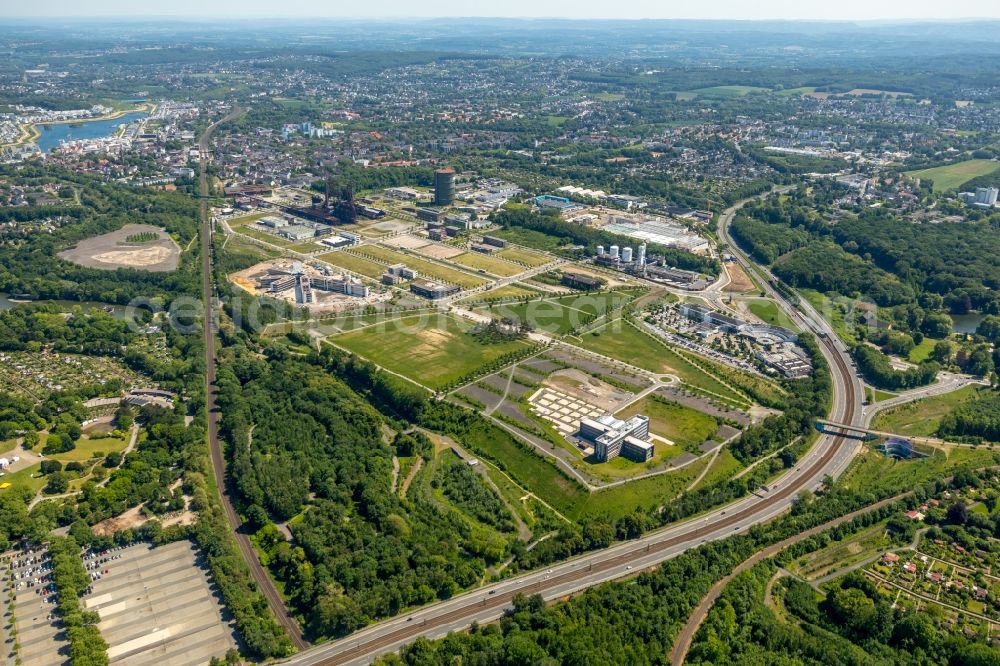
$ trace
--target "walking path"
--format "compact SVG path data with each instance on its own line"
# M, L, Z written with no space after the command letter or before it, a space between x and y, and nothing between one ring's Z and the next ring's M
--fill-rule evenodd
M81 494L82 490L54 495L42 496L42 490L39 490L35 498L32 499L28 506L28 512L38 504L43 501L63 499L75 496ZM130 438L126 447L121 454L121 459L118 465L113 469L117 470L125 461L127 455L132 452L137 442L139 431L139 425L133 422ZM111 478L111 473L115 470L109 470L107 476L102 480L97 483L97 487L105 487Z

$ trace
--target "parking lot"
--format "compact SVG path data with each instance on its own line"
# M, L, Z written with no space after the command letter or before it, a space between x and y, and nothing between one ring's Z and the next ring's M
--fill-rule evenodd
M11 619L7 610L7 590L12 581L14 588L14 613L17 629L16 641L20 647L17 653L23 666L56 666L69 663L68 647L60 620L56 614L57 601L50 577L51 573L48 553L40 548L24 551L20 550L5 554L3 558L4 614L3 624L4 648L0 654L0 663L15 664L15 659L10 628Z
M230 618L226 618L218 595L194 546L187 540L153 548L144 543L103 553L87 553L83 561L95 578L91 593L83 601L84 607L99 613L101 620L98 626L109 647L108 654L110 663L132 666L193 666L207 664L212 657L221 657L236 644Z

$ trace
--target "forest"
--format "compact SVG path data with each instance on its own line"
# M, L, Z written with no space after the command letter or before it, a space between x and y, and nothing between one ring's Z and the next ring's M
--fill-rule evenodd
M415 448L412 435L398 443L386 433L383 416L341 381L310 361L273 357L267 362L241 352L219 372L220 404L224 413L223 431L231 451L231 481L274 575L281 581L308 634L314 638L344 635L374 620L392 616L406 608L446 598L474 584L483 576L487 563L494 563L507 552L504 545L481 540L459 516L413 493L402 500L391 488L391 461L396 445ZM445 476L445 490L478 513L489 511L495 522L495 507L472 493L467 480ZM274 533L271 522L286 522L295 540L294 547ZM417 450L429 448L418 439Z
M80 189L80 206L61 211L78 220L48 233L29 234L0 245L0 291L28 295L37 299L45 298L100 301L106 303L126 304L134 299L159 300L168 305L177 294L198 294L197 263L189 253L184 253L178 271L164 273L122 268L112 271L82 267L58 258L57 253L86 238L119 229L141 215L144 223L165 228L183 246L197 234L197 201L182 193L130 188L91 177L40 166L24 166L15 174L8 168L0 168L0 175L22 179L43 176L72 184ZM52 214L50 207L9 209L17 220L45 219Z
M945 309L959 315L974 310L989 313L1000 313L1000 259L989 249L1000 244L1000 229L993 220L974 223L944 221L933 224L915 224L889 209L866 207L850 212L834 211L832 203L848 191L843 187L829 182L817 182L809 194L801 187L786 197L774 197L747 205L733 225L734 237L760 260L775 262L775 273L793 285L851 296L862 294L881 306L917 305L928 310Z
M758 549L876 501L876 496L835 487L815 500L798 502L791 513L742 535L706 544L666 561L655 570L640 574L627 584L611 583L592 588L566 601L547 606L538 598L518 598L514 607L497 625L475 626L467 633L455 633L437 641L418 639L398 654L382 656L379 665L445 666L457 663L479 666L510 664L603 664L629 666L663 663L682 624L712 584ZM915 488L915 497L877 509L821 536L833 540L885 519L924 498L950 486L942 481ZM766 659L733 660L722 658L710 663L797 664L796 660L774 661ZM699 642L689 657L709 664ZM962 475L954 483L964 486L972 475ZM866 660L823 663L871 663ZM896 490L884 488L879 494L890 495ZM735 632L729 635L742 637L747 634ZM757 630L747 633L756 640Z
M1000 391L996 390L980 391L974 400L962 403L943 416L938 428L938 434L942 437L955 440L977 442L986 441L995 442L1000 441Z

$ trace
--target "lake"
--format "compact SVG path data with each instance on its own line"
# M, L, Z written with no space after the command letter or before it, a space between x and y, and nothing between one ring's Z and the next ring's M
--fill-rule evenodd
M38 125L40 136L35 142L42 152L48 152L54 148L58 148L61 141L67 140L95 139L109 136L115 133L119 126L148 116L148 112L131 112L115 119L66 123L44 124Z
M984 319L986 315L978 313L970 312L972 313L951 315L953 322L952 330L957 333L968 334L974 334L980 322Z

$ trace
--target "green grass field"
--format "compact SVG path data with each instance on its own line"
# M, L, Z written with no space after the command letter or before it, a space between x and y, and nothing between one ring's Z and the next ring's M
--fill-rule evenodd
M578 344L585 349L621 360L654 373L666 373L675 374L685 383L693 387L701 389L740 405L746 405L746 399L697 367L665 345L617 318L608 325L594 332L587 333L581 336Z
M711 416L677 403L668 403L652 397L645 397L615 415L623 420L637 414L644 414L650 417L650 432L670 440L677 446L696 453L699 445L714 435L718 427L717 421Z
M942 340L925 337L920 344L915 346L908 356L908 360L913 363L919 363L927 359L935 346L935 345Z
M847 345L852 346L859 342L852 331L852 327L848 325L841 307L849 307L848 299L842 297L832 299L817 291L809 289L799 288L798 293L810 303L816 311L829 321L834 331Z
M490 428L473 430L464 438L458 439L459 443L499 464L503 472L510 476L516 484L525 489L525 494L532 493L570 519L576 519L581 513L589 495L584 488L571 479L551 462L518 441L508 432L490 423Z
M264 241L272 245L284 248L289 248L297 243L259 230L248 226L242 226L234 230L249 237Z
M448 259L448 261L473 270L477 270L482 269L493 275L501 277L510 277L518 274L524 272L524 267L501 259L476 252L467 252L464 254L455 256Z
M906 172L907 175L924 179L929 179L933 181L933 191L939 192L955 188L974 178L991 174L1000 169L1000 162L983 159L974 159L932 168Z
M84 434L77 442L76 448L67 452L45 455L46 459L56 460L63 463L74 462L85 462L101 458L111 452L119 452L125 449L127 442L121 438L101 436L92 438ZM36 492L47 484L47 477L38 474L40 464L36 464L0 478L0 482L12 483L12 487L24 487ZM86 471L80 479L71 479L70 484L70 490L78 490L90 472ZM44 444L44 435L34 451L42 451Z
M477 287L487 283L487 279L433 262L387 248L380 245L366 245L351 251L359 254L369 256L390 264L404 263L409 267L419 272L420 276L457 285L463 289Z
M979 391L989 391L986 387L968 386L957 391L908 403L889 409L877 415L873 423L874 428L881 431L914 436L934 436L939 426L942 417L961 404L974 399Z
M570 118L567 116L553 115L551 114L546 117L546 124L551 127L561 127Z
M618 292L603 292L594 294L583 293L553 298L497 305L487 309L494 317L507 317L520 321L528 321L536 330L554 334L565 334L592 320L594 316L619 308L633 299L635 295Z
M494 230L490 235L504 239L519 245L547 252L554 252L567 244L560 237L549 235L535 230L518 227ZM503 257L507 249L500 253Z
M621 101L625 99L625 95L620 93L601 92L591 95L595 100L601 101L608 102Z
M324 261L334 266L342 268L348 271L374 279L378 279L385 271L385 266L370 260L341 251L319 255L317 259Z
M984 448L951 447L947 455L936 448L928 458L902 461L883 455L869 448L852 462L848 469L837 483L845 488L862 491L878 489L900 491L908 490L921 483L946 477L956 470L965 467L976 469L996 464L996 454Z
M532 268L544 265L552 261L552 257L526 249L514 247L507 247L496 254L508 260L525 265Z
M787 315L772 301L768 300L752 300L747 303L748 309L756 316L768 324L779 326L792 330L797 330L797 328Z
M586 497L573 515L578 518L590 515L608 515L615 518L631 513L637 508L644 509L661 506L680 495L684 490L709 463L705 460L700 460L680 470L641 479L608 489L591 493Z
M259 220L272 215L272 213L264 212L254 213L236 218L231 219L227 222L230 227L237 231L239 226L240 227L256 222Z
M777 95L782 96L791 96L812 93L816 91L816 87L803 86L805 87L800 87L781 90L776 92Z
M711 464L705 476L695 487L695 489L706 487L728 480L744 468L744 465L737 460L732 454L727 447L722 449Z
M468 299L461 301L463 303L473 303L493 298L497 299L535 297L540 295L539 291L517 283L513 283L476 294Z
M507 353L525 348L528 343L520 341L483 345L465 332L473 325L452 316L433 314L426 317L416 316L405 317L377 326L349 332L332 337L333 343L430 388L438 389L448 385L480 367Z

